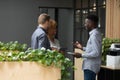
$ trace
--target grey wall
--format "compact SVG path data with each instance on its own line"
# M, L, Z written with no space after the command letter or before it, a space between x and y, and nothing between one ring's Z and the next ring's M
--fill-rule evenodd
M14 41L16 40L20 42L21 43L27 43L30 47L30 41L32 33L36 28L37 24L37 19L39 12L38 6L39 8L39 6L56 7L71 7L72 5L72 0L0 0L0 41L8 42L10 41ZM52 14L51 14L53 18L54 18Z
M68 48L69 51L72 51L73 47L72 48L73 36L73 22L74 24L73 20L74 22L73 17L73 10L65 9L60 9L59 12L59 18L58 22L59 20L58 25L59 23L58 28L58 37L61 43L61 46L64 47Z
M55 9L48 9L48 13L50 17L50 18L55 19Z
M73 0L39 0L40 2L40 6L44 6L55 7L65 7L72 8L73 6Z
M58 38L61 44L61 46L68 49L68 51L73 51L73 43L72 45L73 39L73 29L74 31L73 26L74 21L73 23L74 20L72 19L74 19L73 14L73 10L65 9L60 9L59 12L59 18L58 22L59 20L58 25ZM74 78L74 74L72 69L68 69L68 73L69 71L71 73L71 77L70 75L69 80L73 80ZM69 54L65 53L65 56L69 58L73 61L73 56L71 55L67 55Z
M37 24L37 17L39 12L38 8L39 4L40 3L36 0L37 1L33 0L1 0L0 3L0 41L8 42L9 41L14 41L16 40L20 42L21 43L25 43L30 44L30 41L31 35L34 29L36 28Z

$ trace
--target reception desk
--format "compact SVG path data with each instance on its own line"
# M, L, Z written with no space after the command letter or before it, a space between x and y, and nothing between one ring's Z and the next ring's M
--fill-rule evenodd
M0 80L57 80L61 79L61 69L57 68L53 66L51 66L47 67L41 64L34 62L0 62Z
M97 78L99 78L96 80L120 80L120 69L116 69L109 67L105 66L101 66L101 69L99 73Z

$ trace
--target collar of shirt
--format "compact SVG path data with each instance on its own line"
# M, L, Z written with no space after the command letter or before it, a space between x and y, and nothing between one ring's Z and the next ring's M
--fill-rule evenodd
M46 34L47 32L44 28L40 27L43 25L39 25L38 28L41 28Z
M93 32L97 30L97 28L95 28L89 32L89 36L90 35L93 33L95 33Z

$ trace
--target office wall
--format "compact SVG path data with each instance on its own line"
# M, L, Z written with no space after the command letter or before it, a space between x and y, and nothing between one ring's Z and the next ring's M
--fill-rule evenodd
M37 25L37 17L39 12L38 8L39 4L38 1L32 0L1 0L0 3L0 41L8 42L10 41L14 41L16 40L20 42L21 43L25 43L30 44L30 40L32 32L33 32Z
M38 8L39 6L56 7L70 7L72 3L72 0L0 0L0 41L8 42L10 41L14 41L16 40L20 42L21 43L27 43L30 47L30 41L32 33L36 28L37 24L37 18L39 14L39 8ZM51 15L53 16L52 13Z
M73 51L73 44L72 46L73 38L73 29L74 31L73 26L74 21L73 23L74 20L72 19L74 19L73 14L73 10L65 9L59 9L58 25L58 38L60 42L61 46L61 47L66 48L67 48L67 51ZM71 74L70 78L69 79L69 80L73 80L74 79L73 70L72 69L68 69L68 70ZM73 56L66 53L65 52L65 56L69 58L73 61Z
M40 6L44 6L55 7L68 7L69 8L73 7L73 0L38 0L40 1L39 5L40 3Z
M60 9L59 12L59 17L57 18L59 18L58 22L59 20L58 25L58 37L60 41L62 47L66 47L69 51L72 51L73 47L72 48L73 36L73 20L74 22L73 17L73 10L65 9Z

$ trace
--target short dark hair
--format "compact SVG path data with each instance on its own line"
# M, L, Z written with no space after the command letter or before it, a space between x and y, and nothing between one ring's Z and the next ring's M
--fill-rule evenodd
M98 25L98 16L94 15L88 15L86 18L94 22L95 25Z
M48 14L44 13L40 14L40 16L38 18L38 24L44 24L45 22L50 20L50 16Z

